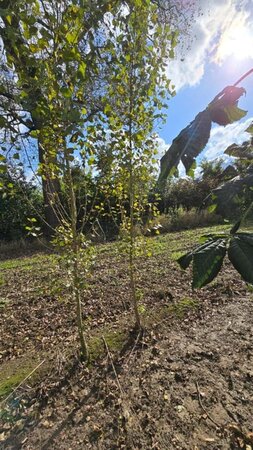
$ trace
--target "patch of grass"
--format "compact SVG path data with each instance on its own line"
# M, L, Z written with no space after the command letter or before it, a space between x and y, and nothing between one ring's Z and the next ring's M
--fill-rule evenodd
M0 274L0 287L4 285L5 283L5 281L3 275Z
M144 320L143 319L144 326L148 328L152 328L154 324L158 322L163 321L169 318L176 318L180 320L184 318L184 317L189 311L193 309L198 308L199 304L198 300L186 297L180 300L176 303L160 307L155 307L151 310L147 310L143 316Z
M150 250L152 253L152 254L156 256L164 253L166 250L167 245L166 240L164 235L156 235L158 236L151 237L147 237L146 240L147 246L149 251Z
M89 342L90 360L91 363L104 354L105 351L103 342L102 337L103 336L108 346L111 351L117 351L121 350L127 338L127 331L124 331L121 329L117 330L100 330L99 334L91 338Z
M171 255L171 259L175 261L176 261L187 252L179 251L174 251L176 252L172 252Z
M0 382L0 399L5 397L11 393L32 371L36 366L37 362L36 358L31 359L25 358L20 359L7 361L3 366L1 371Z
M168 307L168 310L174 314L179 318L183 318L184 316L189 310L197 308L199 306L199 302L197 300L186 297L180 300L176 303Z
M21 269L24 270L32 270L37 266L47 262L49 264L53 263L53 255L48 255L40 254L35 256L22 258L10 259L5 260L0 262L0 269L3 270Z

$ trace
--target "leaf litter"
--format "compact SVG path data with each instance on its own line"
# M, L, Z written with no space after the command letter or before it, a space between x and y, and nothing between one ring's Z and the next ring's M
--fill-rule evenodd
M83 314L87 330L92 337L90 341L94 356L91 364L87 367L78 362L77 337L73 307L69 301L68 292L55 291L52 295L47 287L50 276L61 277L49 264L42 265L44 270L9 269L5 271L5 284L0 287L1 298L7 299L1 315L1 326L3 337L1 359L3 368L14 361L16 369L29 354L33 367L45 358L45 364L40 367L37 376L27 380L3 406L0 436L2 449L66 449L179 449L183 450L222 449L252 449L253 385L253 338L252 321L253 309L252 294L240 277L227 263L216 281L201 290L191 290L191 273L184 274L169 257L167 247L177 251L183 240L189 239L189 233L174 233L165 237L154 238L154 256L148 259L140 258L138 262L138 287L142 292L140 303L145 328L142 335L131 335L132 317L129 302L128 278L125 260L109 248L101 253L87 291L83 293ZM159 245L159 252L155 255L156 241Z

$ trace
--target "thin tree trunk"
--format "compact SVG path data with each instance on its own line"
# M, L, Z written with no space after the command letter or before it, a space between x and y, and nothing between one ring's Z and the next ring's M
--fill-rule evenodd
M69 191L69 203L71 220L73 255L74 260L73 263L73 284L72 289L73 295L73 299L76 305L76 316L81 352L83 360L88 361L89 359L89 352L87 343L84 334L82 314L82 308L80 295L79 270L79 257L80 243L78 238L77 227L77 215L76 198L74 190L73 181L71 172L71 168L68 160L68 156L66 154L66 172Z
M134 232L134 203L135 199L134 190L133 162L133 154L132 131L132 121L130 118L129 125L129 147L130 151L129 168L130 175L129 176L129 186L130 208L130 240L129 259L130 281L130 285L132 301L134 309L135 317L135 328L140 331L141 327L141 321L138 306L136 291L135 273L134 256L135 239ZM132 80L131 78L130 87L130 116L131 118L133 108L132 101L133 101L132 84Z
M47 224L45 234L49 237L53 235L55 229L60 225L60 221L57 215L56 210L56 203L59 198L60 192L60 184L58 179L51 179L45 174L42 178L42 186L44 206L45 218ZM45 163L44 158L44 152L41 144L39 142L38 146L39 154L39 161L42 165Z

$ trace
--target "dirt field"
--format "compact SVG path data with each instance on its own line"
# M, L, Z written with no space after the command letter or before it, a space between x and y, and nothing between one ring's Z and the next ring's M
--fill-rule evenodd
M1 278L0 294L2 342L0 389L2 400L1 449L49 450L120 449L167 450L238 449L251 450L253 446L253 293L227 263L215 282L201 290L192 291L190 271L182 272L173 259L184 248L189 248L206 229L155 237L147 242L154 255L149 258L142 257L138 259L140 304L144 328L143 334L130 334L133 318L129 303L129 290L126 261L118 254L116 244L101 246L94 271L83 297L84 318L90 339L92 361L88 367L78 362L74 307L69 300L69 294L53 256L42 254L0 262Z

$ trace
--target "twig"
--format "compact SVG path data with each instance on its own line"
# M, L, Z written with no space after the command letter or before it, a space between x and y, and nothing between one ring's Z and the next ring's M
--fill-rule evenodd
M237 86L240 82L252 73L253 73L253 68L251 69L242 76L241 76L239 80L236 81L233 86Z
M136 339L132 349L129 356L127 360L127 364L128 364L135 349L139 341L140 335L141 335L141 331L139 331L139 332Z
M201 399L201 396L198 383L197 380L195 383L197 391L199 404L203 411L206 415L209 420L219 429L224 428L223 426L218 424L210 415L204 406Z
M108 345L103 335L102 336L102 340L104 344L106 350L115 376L119 390L123 396L124 392L122 388L116 371L113 361L112 356L109 349Z
M16 392L28 378L30 378L33 373L45 362L45 359L37 365L29 374L25 377L13 391L0 403L0 407L1 406Z

